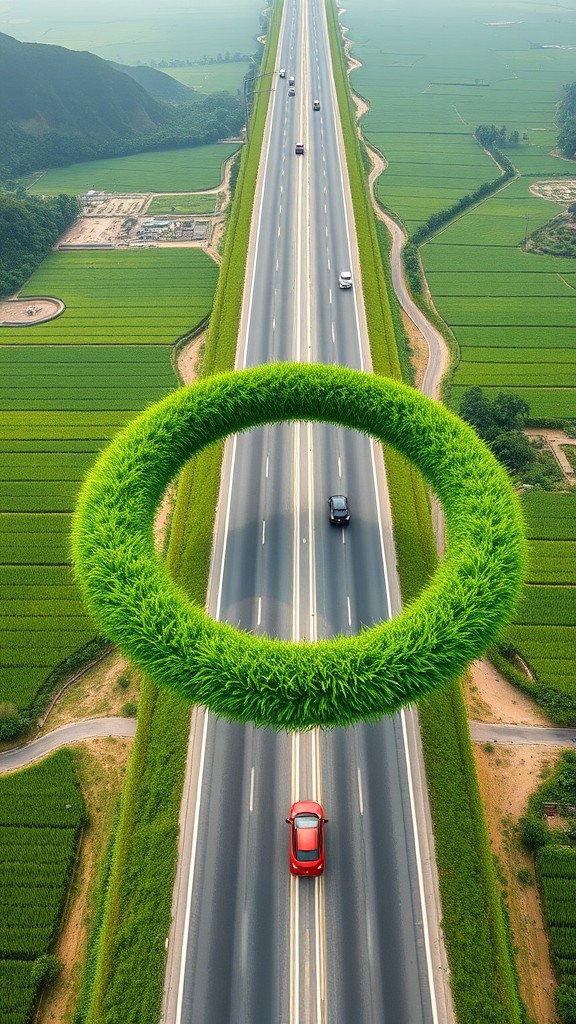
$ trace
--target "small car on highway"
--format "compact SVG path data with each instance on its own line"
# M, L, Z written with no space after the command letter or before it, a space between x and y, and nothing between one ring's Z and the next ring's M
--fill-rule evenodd
M348 498L344 495L333 495L328 498L330 524L345 526L350 522L350 512Z
M340 289L348 289L352 287L352 276L351 272L346 270L342 270L339 275L339 281L338 281Z
M304 153L304 143L300 142L295 144L295 154L298 155L303 155Z
M290 825L290 870L292 874L304 876L317 876L323 873L325 866L324 835L324 825L327 821L321 805L314 801L302 800L293 804L286 822Z
M289 86L294 86L295 84L295 78L294 76L290 76L289 79Z
M288 91L288 95L291 96L295 96L295 90L294 86L291 86Z
M320 110L320 103L319 99L314 99L313 102L313 110L316 111Z
M279 77L285 79L286 77L286 69L282 68L279 71Z

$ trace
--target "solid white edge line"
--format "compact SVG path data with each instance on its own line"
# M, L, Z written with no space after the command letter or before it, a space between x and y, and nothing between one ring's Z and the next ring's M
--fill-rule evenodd
M408 743L405 714L404 707L400 712L406 763L411 814L413 829L421 909L423 926L425 950L433 1020L433 1024L439 1024L432 958L425 895L418 826L416 812L412 776L412 769Z
M223 543L218 588L215 616L216 621L220 616L221 601L222 595L225 558L228 538L233 485L233 479L238 435L234 435L232 445L231 467L230 472L227 501Z
M186 912L183 933L177 1007L175 1024L181 1024L185 976L185 966L188 944L191 913L192 891L193 887L199 826L200 799L203 780L208 724L209 718L207 709L203 709L204 719L199 768L196 790L196 800L190 860L190 871L189 875L186 902Z
M392 605L387 562L386 557L384 535L382 517L379 490L377 480L377 471L374 452L375 442L370 439L369 442L370 446L374 485L377 510L378 526L380 541L381 554L383 566L387 599L391 617L392 617ZM382 472L386 472L385 465Z

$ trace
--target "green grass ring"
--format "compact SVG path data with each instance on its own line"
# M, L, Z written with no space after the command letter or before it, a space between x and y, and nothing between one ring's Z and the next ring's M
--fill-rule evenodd
M334 366L278 364L215 376L172 394L134 420L102 454L83 485L74 519L73 550L76 572L88 605L107 637L154 680L174 690L189 702L205 704L218 716L285 730L345 726L360 720L377 720L458 677L472 659L484 653L515 609L521 589L525 557L522 514L506 473L473 431L442 406L392 380ZM295 643L254 635L213 620L176 585L154 548L153 520L166 487L190 457L229 434L272 423L295 420L329 422L363 432L394 447L418 467L442 503L446 516L447 552L426 589L397 618L380 623L351 637Z

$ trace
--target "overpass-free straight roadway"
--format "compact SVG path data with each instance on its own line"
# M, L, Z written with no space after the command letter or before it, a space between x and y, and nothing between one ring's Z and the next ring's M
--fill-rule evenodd
M415 842L414 793L407 766L406 719L402 714L377 725L291 737L220 721L204 712L196 727L196 785L189 822L190 875L178 911L183 918L181 972L170 1017L180 1024L425 1024L439 1020L433 990L432 951L438 937L428 935L419 848ZM297 640L352 632L399 611L399 596L385 478L380 451L364 436L325 425L282 424L230 439L227 445L216 525L208 608L215 617L254 631ZM287 79L274 78L260 185L255 206L237 367L289 360L335 363L371 370L346 174L342 161L324 10L322 0L285 0L277 67L287 68ZM326 874L321 879L293 879L289 873L286 816L291 802L299 798L321 799L328 817ZM350 497L352 520L347 531L329 527L326 499L334 492ZM352 268L357 286L349 292L338 289L338 271ZM288 96L288 75L296 75L296 96ZM295 156L295 143L304 142L305 156Z

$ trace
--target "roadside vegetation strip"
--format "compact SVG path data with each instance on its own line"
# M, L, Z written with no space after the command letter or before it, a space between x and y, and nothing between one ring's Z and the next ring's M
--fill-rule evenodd
M437 404L401 384L341 367L293 364L277 364L213 377L163 400L124 431L98 461L83 487L74 523L73 542L76 571L87 602L108 637L151 676L191 702L205 704L217 715L281 729L340 726L364 719L376 719L456 678L472 658L483 652L515 609L523 574L524 552L520 508L504 471L471 429ZM368 434L396 448L418 467L444 506L449 541L447 554L428 589L398 618L364 631L359 636L299 645L237 631L226 623L215 623L174 584L154 551L149 525L167 484L192 455L230 434L269 423L296 420L330 422Z
M85 820L85 804L75 770L73 756L69 751L60 751L39 764L0 779L0 978L0 1019L10 1024L31 1024L43 982L52 978L58 970L58 962L49 952L59 930L61 915L76 856L78 837Z
M359 251L363 290L374 372L401 379L401 373L392 315L381 258L380 246L374 214L358 137L354 109L350 94L345 66L345 57L335 5L327 0L326 9L332 62L338 105L342 127Z
M30 186L30 192L41 195L82 194L90 190L123 193L137 193L180 191L187 192L215 188L220 184L223 166L226 160L238 148L238 144L217 143L211 145L145 152L119 157L84 162L49 169Z
M172 891L177 859L178 824L189 729L189 714L178 698L146 682L139 711L137 738L128 776L103 908L91 938L91 953L87 967L82 1002L74 1024L131 1024L158 1024L166 955L165 944L170 922ZM169 568L191 599L203 606L206 597L213 526L220 474L221 452L212 451L197 457L181 475L167 558ZM259 156L248 161L245 149L227 233L224 270L220 277L212 321L217 320L218 330L212 328L205 364L233 366L248 242L247 226L239 220L239 207L247 220L251 215ZM274 68L282 7L279 3L274 8L262 65L263 72ZM256 97L251 148L258 151L264 127L269 95ZM195 544L194 523L203 523L202 537ZM222 356L215 351L222 333ZM242 286L238 280L238 266L242 266ZM237 276L224 272L233 265Z

